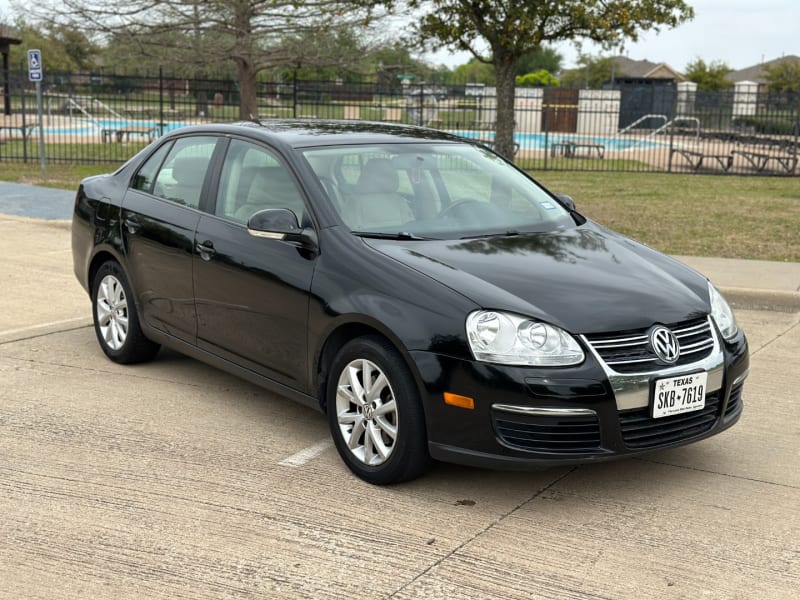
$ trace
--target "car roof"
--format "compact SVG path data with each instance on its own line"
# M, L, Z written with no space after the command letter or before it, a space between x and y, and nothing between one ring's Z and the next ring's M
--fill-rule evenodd
M437 130L422 127L378 122L339 120L276 120L268 120L192 126L174 130L171 135L180 135L188 133L210 133L237 134L265 140L274 144L298 148L322 146L392 143L435 142L469 142L469 140Z

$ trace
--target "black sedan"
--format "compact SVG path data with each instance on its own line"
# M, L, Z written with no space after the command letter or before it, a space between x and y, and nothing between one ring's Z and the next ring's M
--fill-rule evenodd
M735 424L742 411L742 389L749 362L746 340L725 300L703 276L672 259L584 218L566 196L553 195L511 164L479 144L429 129L354 122L276 122L204 126L179 129L157 140L114 173L83 180L76 196L72 232L74 270L92 300L96 336L107 357L122 364L150 360L162 344L293 398L327 414L335 445L348 468L367 481L382 484L411 479L423 473L433 459L489 467L520 468L592 461L681 445L711 436Z

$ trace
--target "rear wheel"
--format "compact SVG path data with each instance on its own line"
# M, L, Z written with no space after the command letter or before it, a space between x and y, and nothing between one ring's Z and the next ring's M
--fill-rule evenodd
M375 335L354 339L344 346L334 359L327 388L327 402L329 423L334 441L342 459L355 474L370 483L382 485L413 479L422 474L429 467L430 460L427 450L427 436L422 409L416 385L405 363L391 345Z
M159 346L145 337L141 329L132 293L126 277L120 265L112 260L101 265L94 277L92 288L93 314L95 332L99 343L105 354L112 360L119 363L128 364L142 362L152 359L158 351Z

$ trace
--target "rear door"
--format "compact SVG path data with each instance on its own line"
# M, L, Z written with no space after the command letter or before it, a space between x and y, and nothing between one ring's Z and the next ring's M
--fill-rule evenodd
M137 298L142 320L152 327L193 344L196 340L197 326L192 277L195 229L200 219L200 207L209 186L209 167L218 139L214 136L187 136L165 143L146 161L133 178L124 198L122 210L122 235L128 263L128 275Z

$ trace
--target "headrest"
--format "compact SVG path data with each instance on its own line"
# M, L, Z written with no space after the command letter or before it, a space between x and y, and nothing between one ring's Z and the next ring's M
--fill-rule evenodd
M366 193L392 193L397 191L399 184L399 177L390 160L383 158L371 158L366 164L363 169L359 178L358 185L361 192Z
M182 185L188 185L201 186L205 177L206 170L209 163L209 159L204 157L181 157L175 159L172 168L172 178L178 183Z

